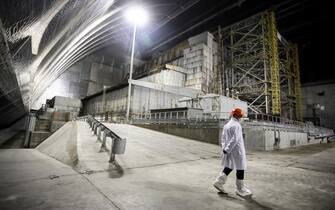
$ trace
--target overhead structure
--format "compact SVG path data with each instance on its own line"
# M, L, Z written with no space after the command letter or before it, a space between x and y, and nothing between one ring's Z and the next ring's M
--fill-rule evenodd
M270 72L270 78L271 80L270 85L270 89L272 100L272 108L271 110L273 115L280 115L281 111L280 91L279 62L278 50L277 33L276 23L275 19L275 15L273 11L265 11L262 16L262 20L265 26L264 31L266 33L265 46L265 51L266 55L265 55L269 62Z
M112 1L107 2L103 0L89 1L90 0L74 1L69 1L65 0L49 5L44 11L33 11L40 14L38 18L32 16L21 20L5 29L4 34L9 46L11 47L10 51L12 58L11 66L15 71L24 106L27 110L40 108L39 99L52 84L56 80L74 64L98 49L112 42L117 42L122 38L125 31L124 21L120 19L123 7L117 7L110 9L116 2Z
M221 30L221 26L218 26L217 36L216 39L217 43L216 56L214 56L213 75L213 79L212 92L217 94L224 95L224 90L225 92L226 87L225 83L223 81L225 80L225 76L223 73L222 69L226 68L225 67L223 61L224 60L223 53L223 42Z
M2 22L0 19L0 120L0 130L9 126L20 118L25 115L25 111L21 96L21 95L17 79L15 74L15 70L11 66L12 61L10 52L9 51L8 44L5 37Z
M298 49L297 44L291 44L292 55L293 61L293 71L295 78L294 86L296 103L296 119L302 121L303 119L302 113L301 94L301 90L300 73L299 58L298 53Z
M215 34L216 41L218 42L218 56L217 68L213 70L215 79L220 85L216 85L214 92L221 93L230 97L236 97L248 102L249 113L262 113L266 114L286 117L292 119L300 119L298 112L302 104L298 103L300 97L298 92L300 87L298 58L296 52L294 55L292 45L288 42L278 33L276 25L275 14L271 9L253 16L222 29L219 27Z

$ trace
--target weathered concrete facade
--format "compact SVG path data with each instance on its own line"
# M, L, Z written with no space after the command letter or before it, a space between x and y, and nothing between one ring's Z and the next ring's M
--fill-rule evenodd
M335 129L335 96L334 98L335 92L335 81L326 81L328 82L311 83L307 83L302 85L302 94L303 116L306 121L310 121L318 125L323 126L330 128Z
M167 51L155 56L147 63L143 66L144 70L140 68L135 71L134 76L138 82L134 81L135 87L132 87L131 108L132 114L138 114L147 113L152 109L162 109L180 107L186 107L202 108L203 104L199 104L199 98L197 104L201 107L197 107L193 102L188 101L200 97L211 92L213 84L212 78L216 60L216 44L213 40L213 35L208 32L205 32L188 39L175 47ZM125 87L111 88L106 95L106 105L102 104L102 93L94 98L90 97L84 101L84 113L88 114L107 112L125 113L127 98L127 83ZM220 105L210 103L211 112L222 112ZM119 82L115 81L114 85L122 83L122 79ZM211 109L217 105L216 109ZM202 100L204 103L207 99ZM233 107L229 106L229 110ZM243 106L245 110L248 108ZM114 90L118 93L113 93ZM182 97L185 100L181 101ZM207 107L207 112L210 110ZM105 110L102 108L105 106Z
M313 144L326 143L327 139L318 138L318 136L323 135L327 136L333 134L332 130L312 126L308 127L288 126L280 125L273 123L267 123L263 122L255 123L245 122L247 123L242 123L243 133L246 149L249 151L269 151L279 149L292 148L299 146ZM144 123L135 125L146 128L183 137L195 139L204 142L219 144L222 133L222 128L225 123L224 121L216 122L206 121L200 121L196 124L181 123L179 124L163 124L165 123L148 124Z
M195 36L191 37L175 46L159 54L153 55L150 61L144 65L142 74L154 71L161 66L167 64L171 64L175 66L181 67L185 69L186 80L185 83L185 87L196 89L203 93L212 93L214 85L213 82L213 72L216 67L217 63L217 45L212 34L206 31Z
M71 67L65 72L47 88L38 101L34 104L33 108L37 109L47 100L45 99L50 99L55 96L60 96L80 99L90 95L92 95L102 90L104 86L109 86L120 83L126 76L128 71L124 64L121 64L121 61L117 61L113 59L106 60L103 56L91 55Z
M132 97L131 105L130 109L132 114L139 114L149 112L150 109L169 108L177 107L178 99L185 97L182 95L174 94L139 86L132 86ZM111 91L106 93L106 110L103 109L103 95L101 95L83 100L83 114L91 114L102 113L105 111L110 112L115 114L113 115L125 115L126 111L127 103L128 85L124 87L120 87Z

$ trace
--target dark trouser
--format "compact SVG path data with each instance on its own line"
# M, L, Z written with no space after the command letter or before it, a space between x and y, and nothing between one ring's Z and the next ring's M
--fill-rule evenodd
M236 170L236 178L240 180L243 180L244 178L244 170ZM227 167L226 166L223 170L223 174L224 173L228 176L232 171L233 170Z

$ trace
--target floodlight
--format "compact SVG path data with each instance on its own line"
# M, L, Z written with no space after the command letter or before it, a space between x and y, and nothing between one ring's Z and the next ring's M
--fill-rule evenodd
M147 11L143 8L139 6L134 6L127 8L125 15L127 20L132 23L140 26L143 25L145 25L148 21L148 15Z

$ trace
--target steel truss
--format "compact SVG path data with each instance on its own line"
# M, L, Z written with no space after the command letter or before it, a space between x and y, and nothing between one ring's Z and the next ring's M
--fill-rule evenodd
M292 71L292 59L290 53L291 53L289 44L279 33L278 35L279 39L278 46L279 58L280 80L281 102L281 116L288 118L293 119L294 112L295 108L294 105L295 101L294 88L294 75Z
M297 90L300 90L300 80L297 76L299 71L299 67L297 53L293 54L292 46L283 38L277 32L275 19L275 15L273 11L266 11L241 21L225 28L214 33L218 43L223 43L218 45L218 63L217 72L213 73L221 78L216 81L223 81L221 85L218 85L216 92L222 91L224 95L232 97L237 97L248 102L250 113L263 113L267 114L278 115L292 119L299 119L298 115L294 114L300 105L297 102Z
M300 72L299 60L298 49L297 44L291 44L292 58L292 66L293 70L292 71L295 77L294 84L294 89L296 104L295 102L296 114L296 119L300 121L302 121L303 120L301 98L301 91Z

